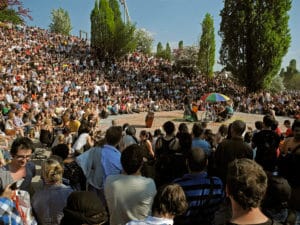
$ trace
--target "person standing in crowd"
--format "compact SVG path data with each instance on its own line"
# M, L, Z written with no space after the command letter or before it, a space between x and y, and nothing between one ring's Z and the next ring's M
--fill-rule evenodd
M146 155L145 153L146 158L150 159L154 159L155 155L153 149L152 150L151 138L152 138L150 133L145 130L142 130L140 133L140 144L139 142L140 146L142 146L145 150Z
M60 157L63 162L64 169L63 176L63 183L70 186L75 190L85 190L86 188L86 178L81 168L77 163L74 158L75 157L68 157L69 155L69 149L67 145L65 144L59 144L57 145L51 149L52 153L52 156L56 156Z
M286 138L284 142L283 146L281 150L281 155L280 159L283 161L279 161L279 173L286 178L291 186L292 190L291 197L289 204L289 206L297 212L297 217L298 224L300 221L300 176L299 172L300 168L300 118L293 121L292 127L293 137Z
M294 136L293 135L291 127L291 121L289 120L284 120L284 125L286 128L285 133L284 131L284 136L285 138L290 137Z
M152 141L152 148L155 153L156 151L156 149L155 148L157 140L161 137L162 137L162 133L161 129L158 129L154 130L154 133Z
M62 185L63 168L61 164L57 160L53 159L47 159L42 165L41 178L43 182L43 188L34 194L32 200L32 204L33 210L39 224L48 225L59 225L63 215L63 209L66 205L68 196L73 192L72 188L63 184Z
M138 220L143 219L150 215L152 202L155 194L156 194L156 189L154 181L150 178L141 177L141 170L143 163L143 156L141 146L134 144L125 148L121 155L121 161L123 169L123 174L113 175L107 177L104 187L105 196L110 214L110 225L120 225L125 224L131 220Z
M228 164L235 159L242 158L246 158L253 159L253 153L252 149L248 144L244 142L244 140L242 136L246 128L246 123L240 120L235 120L230 126L230 133L231 139L224 139L218 146L216 150L214 158L212 162L213 164L213 174L221 178L225 185Z
M203 149L199 148L192 148L190 152L187 157L187 162L189 173L184 175L182 178L175 179L174 182L179 184L183 189L188 200L189 207L185 214L181 216L175 218L175 225L201 224L210 224L213 222L214 214L218 209L221 203L223 203L225 196L223 184L220 178L216 177L210 177L205 171L208 162L207 157Z
M227 223L227 225L255 224L256 225L274 225L279 224L262 213L260 207L266 192L267 188L267 176L265 172L262 167L252 160L243 158L244 159L236 159L229 164L228 169L226 187L226 192L231 202L232 212L232 218Z
M63 211L64 216L61 221L60 225L78 225L89 224L93 225L100 224L107 224L108 218L107 213L104 206L102 205L97 196L96 193L92 192L78 191L70 194L67 200L67 204Z
M121 141L120 142L120 151L122 151L127 147L132 144L138 144L138 141L136 137L136 130L134 126L130 125L128 125L125 129L125 133L122 137Z
M2 180L4 186L12 183L16 181L22 180L20 187L20 189L32 193L33 191L31 185L32 179L36 173L35 164L32 162L30 162L34 149L33 143L30 138L25 137L21 137L14 140L11 147L10 153L12 157L11 162L6 165L0 169L0 177Z
M158 138L156 143L155 150L156 148L155 156L156 154L155 173L155 181L157 186L159 187L160 185L168 183L175 179L173 172L174 166L175 168L173 157L174 159L176 152L177 154L180 150L180 146L178 138L176 138L175 133L175 125L172 121L168 121L163 124L163 128L165 132L165 136Z
M142 130L140 133L140 140L139 144L142 148L143 153L143 157L144 161L142 169L142 175L146 177L155 178L155 173L154 169L155 157L154 150L153 152L151 141L152 138L151 133L146 131L147 130Z
M138 220L140 221L134 220L129 222L125 225L172 225L174 221L174 217L182 215L186 211L188 206L185 194L182 188L177 184L168 184L170 185L165 185L159 188L157 193L154 198L152 206L152 216L148 216L143 220Z
M208 158L211 154L212 153L211 146L203 137L204 135L204 130L201 125L200 123L194 123L193 127L192 128L192 132L193 138L192 143L192 147L198 147L204 150L204 152L207 154Z
M105 182L107 176L112 175L119 174L123 171L122 165L120 160L121 158L121 153L117 148L120 142L122 135L122 128L119 126L111 126L106 132L105 138L106 142L106 143L102 148L102 155L101 162L103 169L104 174L103 175L103 181Z
M122 128L118 126L112 126L106 131L105 138L105 144L100 146L96 143L97 145L77 157L76 158L76 162L81 168L86 178L89 192L90 191L96 192L98 196L101 200L104 205L107 205L104 196L104 184L106 180L107 176L112 175L120 174L123 168L120 161L121 153L117 148L121 139L122 135Z
M180 139L180 135L184 133L189 133L189 131L188 127L186 123L180 123L178 127L178 133L177 131L176 136L179 140Z
M256 153L255 161L259 164L264 168L264 170L272 172L276 170L277 164L277 154L278 156L277 150L279 146L280 140L280 136L274 131L271 128L274 122L274 118L270 115L266 115L263 119L263 129L259 132L254 134L252 140L252 148L257 148Z

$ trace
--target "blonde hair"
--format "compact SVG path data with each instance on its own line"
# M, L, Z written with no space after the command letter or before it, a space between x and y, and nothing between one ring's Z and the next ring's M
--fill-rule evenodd
M42 165L42 174L41 174L43 179L46 184L50 184L61 183L62 181L63 169L62 165L56 160L51 158L46 160L45 160Z
M58 142L61 143L65 143L65 139L64 134L59 134L58 137Z

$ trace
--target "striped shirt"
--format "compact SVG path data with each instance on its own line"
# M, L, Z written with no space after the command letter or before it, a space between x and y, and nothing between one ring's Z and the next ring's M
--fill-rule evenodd
M209 177L205 171L201 173L193 174L186 174L181 178L176 179L174 182L179 184L183 189L186 195L189 206L187 212L182 216L175 218L176 224L211 224L214 218L214 214L218 209L220 205L225 199L225 195L224 191L223 184L220 178L216 177Z

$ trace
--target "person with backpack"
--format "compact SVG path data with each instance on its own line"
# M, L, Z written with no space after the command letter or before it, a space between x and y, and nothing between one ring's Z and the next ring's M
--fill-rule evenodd
M155 152L156 159L155 166L155 180L157 187L170 182L175 178L172 172L173 172L173 168L177 166L172 162L176 161L173 159L176 157L176 153L178 153L180 149L179 139L175 136L175 125L172 121L168 121L163 124L163 128L165 132L165 136L158 138L157 143L156 141Z

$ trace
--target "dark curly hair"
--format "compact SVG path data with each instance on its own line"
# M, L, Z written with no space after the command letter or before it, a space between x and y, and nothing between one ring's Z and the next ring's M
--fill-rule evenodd
M250 210L251 208L255 208L259 207L265 195L267 188L267 176L261 166L254 161L249 159L244 158L242 159L237 159L231 162L229 165L227 173L227 191L230 196L245 210Z
M32 150L32 154L35 150L34 145L31 139L26 137L20 137L18 138L17 138L13 141L10 152L12 156L15 156L19 150L23 149L24 150Z

